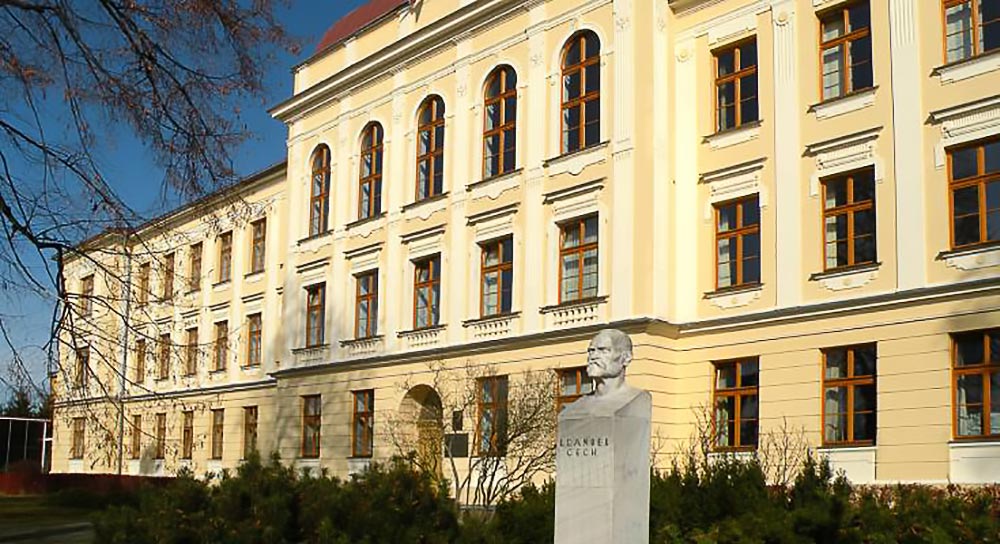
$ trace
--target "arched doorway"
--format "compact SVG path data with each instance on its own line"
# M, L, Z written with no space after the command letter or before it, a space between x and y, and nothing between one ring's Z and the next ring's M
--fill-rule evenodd
M403 421L409 427L406 431L416 457L417 462L421 468L433 474L440 476L442 472L443 425L442 416L443 412L441 399L438 393L431 387L427 385L417 385L408 390L400 404L400 413Z

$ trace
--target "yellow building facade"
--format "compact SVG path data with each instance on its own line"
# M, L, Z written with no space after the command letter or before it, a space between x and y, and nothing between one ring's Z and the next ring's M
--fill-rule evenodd
M237 466L248 448L278 452L286 461L343 475L396 452L377 429L386 418L410 405L435 406L434 370L479 368L501 378L529 370L558 371L559 395L586 393L585 348L595 331L612 326L630 333L636 348L628 380L652 392L657 463L666 464L689 444L707 414L716 451L752 451L771 435L791 429L856 482L987 482L1000 476L1000 228L1000 25L973 0L425 0L417 2L375 0L333 26L318 52L294 69L294 95L270 111L288 126L287 161L214 196L167 215L130 235L109 233L85 246L89 255L115 255L103 268L81 258L66 261L67 289L81 294L53 387L57 394L53 470L114 473L121 447L125 474L168 474L185 465L199 473ZM483 442L502 382L463 417L473 455Z

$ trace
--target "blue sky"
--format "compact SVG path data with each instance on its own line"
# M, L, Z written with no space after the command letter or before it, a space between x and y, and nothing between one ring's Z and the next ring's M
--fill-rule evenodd
M243 176L285 159L286 126L268 116L267 108L291 96L292 84L291 67L311 55L326 29L338 19L367 0L328 0L323 2L294 2L279 9L279 17L290 34L299 40L302 49L298 55L282 54L265 75L266 94L261 101L251 101L241 106L243 121L253 136L233 153L238 171ZM126 129L110 130L111 137L101 142L98 155L101 161L102 172L124 201L146 217L153 217L181 205L176 197L163 193L162 172L154 164L143 143L130 135ZM47 341L53 301L3 284L0 288L0 317L9 330L12 341L31 370L35 384L44 377L44 357L39 347ZM7 346L0 343L0 378L8 379L7 366L13 357ZM67 112L46 108L43 124L57 126L67 122L59 117ZM6 399L8 392L0 380L0 403Z

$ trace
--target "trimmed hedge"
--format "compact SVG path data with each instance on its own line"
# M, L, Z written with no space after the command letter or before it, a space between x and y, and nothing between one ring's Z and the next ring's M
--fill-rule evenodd
M553 541L555 491L552 481L540 487L526 486L514 499L501 503L493 513L461 512L447 494L447 488L430 476L416 472L404 460L394 460L348 480L297 474L274 458L265 464L255 457L242 465L235 474L224 473L216 482L196 480L187 472L165 487L142 489L124 505L109 508L95 518L96 542L177 544L184 543L392 543L533 544ZM723 459L709 463L695 463L652 474L650 525L652 543L973 543L1000 542L1000 486L962 488L912 485L889 487L852 487L846 480L833 474L829 466L809 459L790 487L769 487L757 462Z

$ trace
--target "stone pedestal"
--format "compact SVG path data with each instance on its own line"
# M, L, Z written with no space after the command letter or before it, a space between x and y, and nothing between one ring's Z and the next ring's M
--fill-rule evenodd
M645 391L628 388L611 396L582 398L565 408L559 417L556 462L555 544L647 544L649 540L650 444L651 396Z

